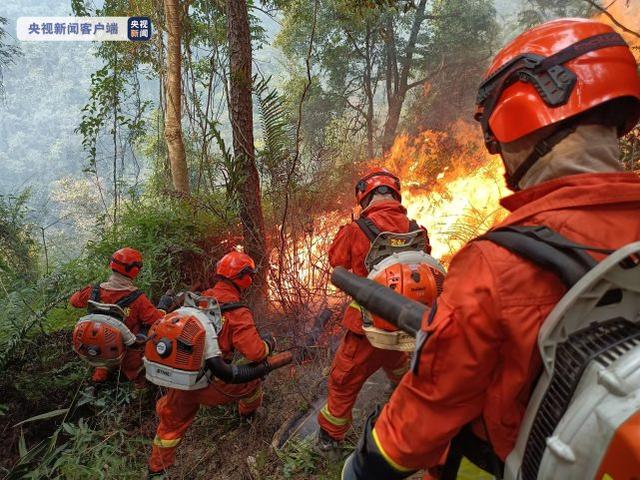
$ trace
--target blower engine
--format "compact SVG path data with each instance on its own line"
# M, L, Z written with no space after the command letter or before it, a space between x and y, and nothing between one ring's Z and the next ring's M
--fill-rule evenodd
M430 306L441 292L446 272L444 268L438 261L423 251L409 250L390 254L374 265L367 278L387 287L408 298ZM406 351L413 351L415 347L415 338L391 323L363 308L363 330L369 341L374 347L387 350Z
M166 316L151 327L145 350L144 361L147 379L154 384L165 387L183 390L196 390L205 388L214 376L227 383L245 383L260 377L291 362L293 357L289 351L271 356L261 363L245 365L230 365L224 361L218 342L218 334L222 328L224 312L245 306L240 304L218 304L214 298L199 296L188 291L185 297L184 306Z
M81 317L76 324L73 333L73 347L77 354L86 362L97 367L109 367L119 365L124 357L127 348L135 344L137 340L135 336L124 323L125 312L119 305L111 304L105 304L88 300L88 315Z
M480 238L492 241L558 274L569 289L544 322L539 332L538 343L543 363L542 372L529 402L514 449L507 458L504 472L491 472L494 476L508 480L612 480L640 478L640 242L632 243L617 250L598 263L584 250L599 250L574 244L545 227L508 227L492 231ZM378 283L354 275L339 266L333 271L332 282L372 312L412 335L419 333L423 316L429 312L428 307L398 294Z

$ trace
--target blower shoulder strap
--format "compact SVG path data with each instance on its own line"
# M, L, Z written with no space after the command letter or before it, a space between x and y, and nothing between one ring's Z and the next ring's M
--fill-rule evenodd
M143 293L141 290L135 290L126 296L122 298L115 303L117 305L121 308L124 309L130 305L138 299Z
M544 226L511 226L492 230L477 238L477 240L488 240L505 248L557 274L566 286L570 288L576 283L590 270L598 263L587 251L611 254L612 250L588 246L576 243L564 237L560 234Z
M96 302L100 302L100 284L98 283L92 286L90 295L89 300Z
M366 235L370 242L373 242L378 236L381 232L379 228L375 224L372 220L366 217L359 217L356 222L360 228Z
M380 235L381 231L375 224L372 220L366 217L361 217L356 220L356 222L361 229L365 234L371 243ZM420 226L416 220L410 219L409 222L408 232L412 232L420 229Z
M219 305L221 313L225 313L231 311L242 308L249 308L248 305L240 302L232 302L228 303L223 303Z

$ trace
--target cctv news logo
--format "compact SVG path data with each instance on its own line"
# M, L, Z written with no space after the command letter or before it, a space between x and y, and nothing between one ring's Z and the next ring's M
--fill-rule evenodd
M17 38L21 41L130 41L136 42L147 41L152 38L153 30L151 20L147 17L19 17L17 23Z

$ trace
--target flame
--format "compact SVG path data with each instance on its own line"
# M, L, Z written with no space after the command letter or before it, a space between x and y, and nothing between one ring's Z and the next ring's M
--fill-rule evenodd
M506 212L499 204L499 199L507 193L503 176L503 169L500 159L487 153L477 126L461 121L456 121L447 132L428 130L424 131L414 138L403 135L399 136L389 154L382 160L382 164L399 175L403 183L403 201L409 216L428 229L431 243L433 256L446 263L470 239L482 233L505 217Z
M369 161L367 166L384 166L401 177L403 188L403 202L409 216L428 229L432 248L432 255L447 264L455 253L468 241L484 232L503 219L507 213L499 204L499 199L508 193L503 176L503 167L499 157L490 155L486 152L478 126L459 120L445 131L426 130L413 137L403 134L397 137L391 150L383 157ZM330 269L327 257L329 247L339 227L350 220L349 213L336 210L317 214L309 220L312 225L293 229L287 236L287 248L275 248L272 255L272 265L277 265L271 279L272 298L277 300L283 308L303 302L308 305L331 304L336 292L328 283ZM620 23L632 30L640 30L640 2L631 6L626 2L614 2L607 10ZM602 12L597 19L614 27L631 46L636 59L640 61L640 38L624 31ZM301 215L310 214L303 209Z
M368 166L384 166L400 176L403 186L403 202L409 216L428 229L432 248L432 254L446 264L457 250L469 240L485 231L504 217L507 212L499 206L499 200L506 192L503 176L503 168L499 158L487 155L478 127L458 120L448 131L427 130L414 137L403 135L398 136L390 152L384 157L370 161ZM330 268L328 264L328 251L332 241L340 226L351 220L349 212L334 210L317 215L305 224L294 226L286 238L287 248L275 248L272 253L271 297L285 310L301 303L312 309L327 303L332 304L336 298L336 292L328 283Z

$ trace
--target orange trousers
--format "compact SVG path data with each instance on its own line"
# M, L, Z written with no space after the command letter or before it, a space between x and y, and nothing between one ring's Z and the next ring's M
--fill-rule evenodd
M408 370L409 364L409 356L404 352L378 349L372 346L364 335L360 335L348 330L341 342L333 361L328 383L328 401L318 414L318 421L321 428L335 440L341 441L344 437L350 426L352 419L352 410L358 395L366 380L378 370L382 368L393 383L397 384Z
M142 358L144 353L142 348L137 347L127 349L119 367L121 373L130 381L134 383L137 388L144 388L146 385L146 380L144 374L143 362ZM93 381L100 383L108 380L110 368L106 367L96 367L92 377ZM118 367L113 367L114 369Z
M150 472L158 472L168 469L175 461L175 451L185 433L194 420L201 405L208 406L214 406L237 402L240 415L248 415L255 411L262 403L262 395L261 380L255 380L251 382L242 384L228 384L215 380L205 388L200 390L188 391L169 389L167 394L158 400L156 407L156 412L159 419L159 423L148 463Z

